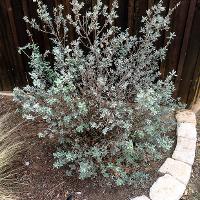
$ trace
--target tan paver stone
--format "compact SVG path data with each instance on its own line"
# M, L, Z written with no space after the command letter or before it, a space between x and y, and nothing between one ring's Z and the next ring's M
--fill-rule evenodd
M182 137L190 139L195 139L197 138L197 134L196 127L194 124L190 123L181 123L177 125L177 135L178 137Z
M184 151L191 150L195 151L196 147L197 138L195 139L190 139L182 137L178 137L177 140L176 151Z
M192 123L196 125L197 121L196 123L196 118L195 113L190 110L183 110L185 111L180 111L176 114L176 118L179 123L182 122L182 123L186 122L188 123Z
M188 164L193 165L195 156L195 151L193 150L188 150L190 149L182 151L177 151L176 148L172 156L173 159L184 162Z
M192 167L191 169L191 165L189 165L180 161L175 160L170 158L167 158L167 159L164 164L163 164L159 170L159 172L166 174L170 174L171 175L186 185L187 185L190 178Z
M150 189L150 199L153 200L179 200L182 196L186 188L186 186L182 183L177 180L177 179L170 175L167 174L163 176L157 179L157 180Z

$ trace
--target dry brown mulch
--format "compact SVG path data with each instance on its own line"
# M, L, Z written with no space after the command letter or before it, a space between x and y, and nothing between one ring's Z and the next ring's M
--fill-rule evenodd
M137 196L144 194L148 195L149 188L159 175L157 169L161 166L165 159L159 162L151 162L146 168L151 176L151 180L143 184L119 187L109 186L99 177L95 179L80 180L76 177L66 177L64 169L56 170L58 169L53 169L53 160L52 153L55 152L56 148L55 144L49 143L45 140L42 140L37 137L37 133L44 127L44 123L39 121L40 122L28 122L23 124L14 131L13 134L19 134L23 139L26 138L26 148L21 156L21 158L15 168L19 168L19 172L15 177L21 186L19 193L20 197L20 200L66 200L69 195L73 195L71 200L128 200L130 197ZM11 128L14 122L20 123L23 121L19 114L15 113L16 106L12 101L11 97L0 97L0 118L7 113L14 113L11 118L13 120L7 120L5 126ZM171 155L166 155L167 157Z

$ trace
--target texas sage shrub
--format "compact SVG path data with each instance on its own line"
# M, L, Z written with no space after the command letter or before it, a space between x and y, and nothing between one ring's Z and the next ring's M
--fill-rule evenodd
M172 96L174 90L173 79L175 72L171 72L164 81L160 79L159 64L165 57L168 47L175 35L174 33L169 33L165 47L156 48L156 43L160 38L163 31L169 31L170 17L175 8L169 10L168 14L163 17L165 9L161 1L146 12L146 16L142 18L142 25L139 36L131 36L127 30L122 31L120 27L115 26L115 20L118 16L117 11L118 5L117 1L113 1L111 10L99 0L91 11L87 11L83 14L84 3L77 0L72 0L72 15L65 15L63 4L53 9L53 17L48 11L48 7L38 0L37 5L37 11L40 22L35 19L29 19L25 15L24 19L32 28L47 34L52 42L52 49L42 53L39 47L34 41L19 49L19 53L23 52L29 57L30 75L33 82L22 89L14 88L14 101L21 102L23 117L30 120L42 119L48 125L43 132L37 133L40 138L53 138L57 140L57 150L53 155L55 159L54 168L65 167L67 176L79 174L80 179L94 177L100 174L109 181L113 181L118 185L131 184L148 178L147 174L136 169L140 166L161 158L164 151L168 151L172 145L172 141L166 134L173 129L175 122L172 116L175 111L181 105ZM74 26L76 37L71 43L68 38L68 26ZM53 65L49 60L49 56L53 57ZM32 33L28 32L30 38ZM26 52L32 51L30 55Z

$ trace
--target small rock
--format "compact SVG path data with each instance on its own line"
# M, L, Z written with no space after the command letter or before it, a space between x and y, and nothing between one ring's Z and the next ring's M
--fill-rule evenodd
M83 193L81 192L76 192L77 195L81 195Z
M30 162L29 161L25 161L25 166L29 166L30 164Z

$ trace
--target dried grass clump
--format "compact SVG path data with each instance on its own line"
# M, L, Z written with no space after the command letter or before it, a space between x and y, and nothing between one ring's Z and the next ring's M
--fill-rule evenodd
M9 118L7 117L11 116L10 114L6 114L0 118L0 199L3 200L15 200L19 199L16 194L16 190L19 185L19 184L14 177L17 172L18 174L18 168L14 165L19 159L19 153L22 152L24 142L20 140L22 138L15 134L14 130L18 127L18 125L13 128L8 128L11 130L5 129L6 120L8 124L9 122Z

